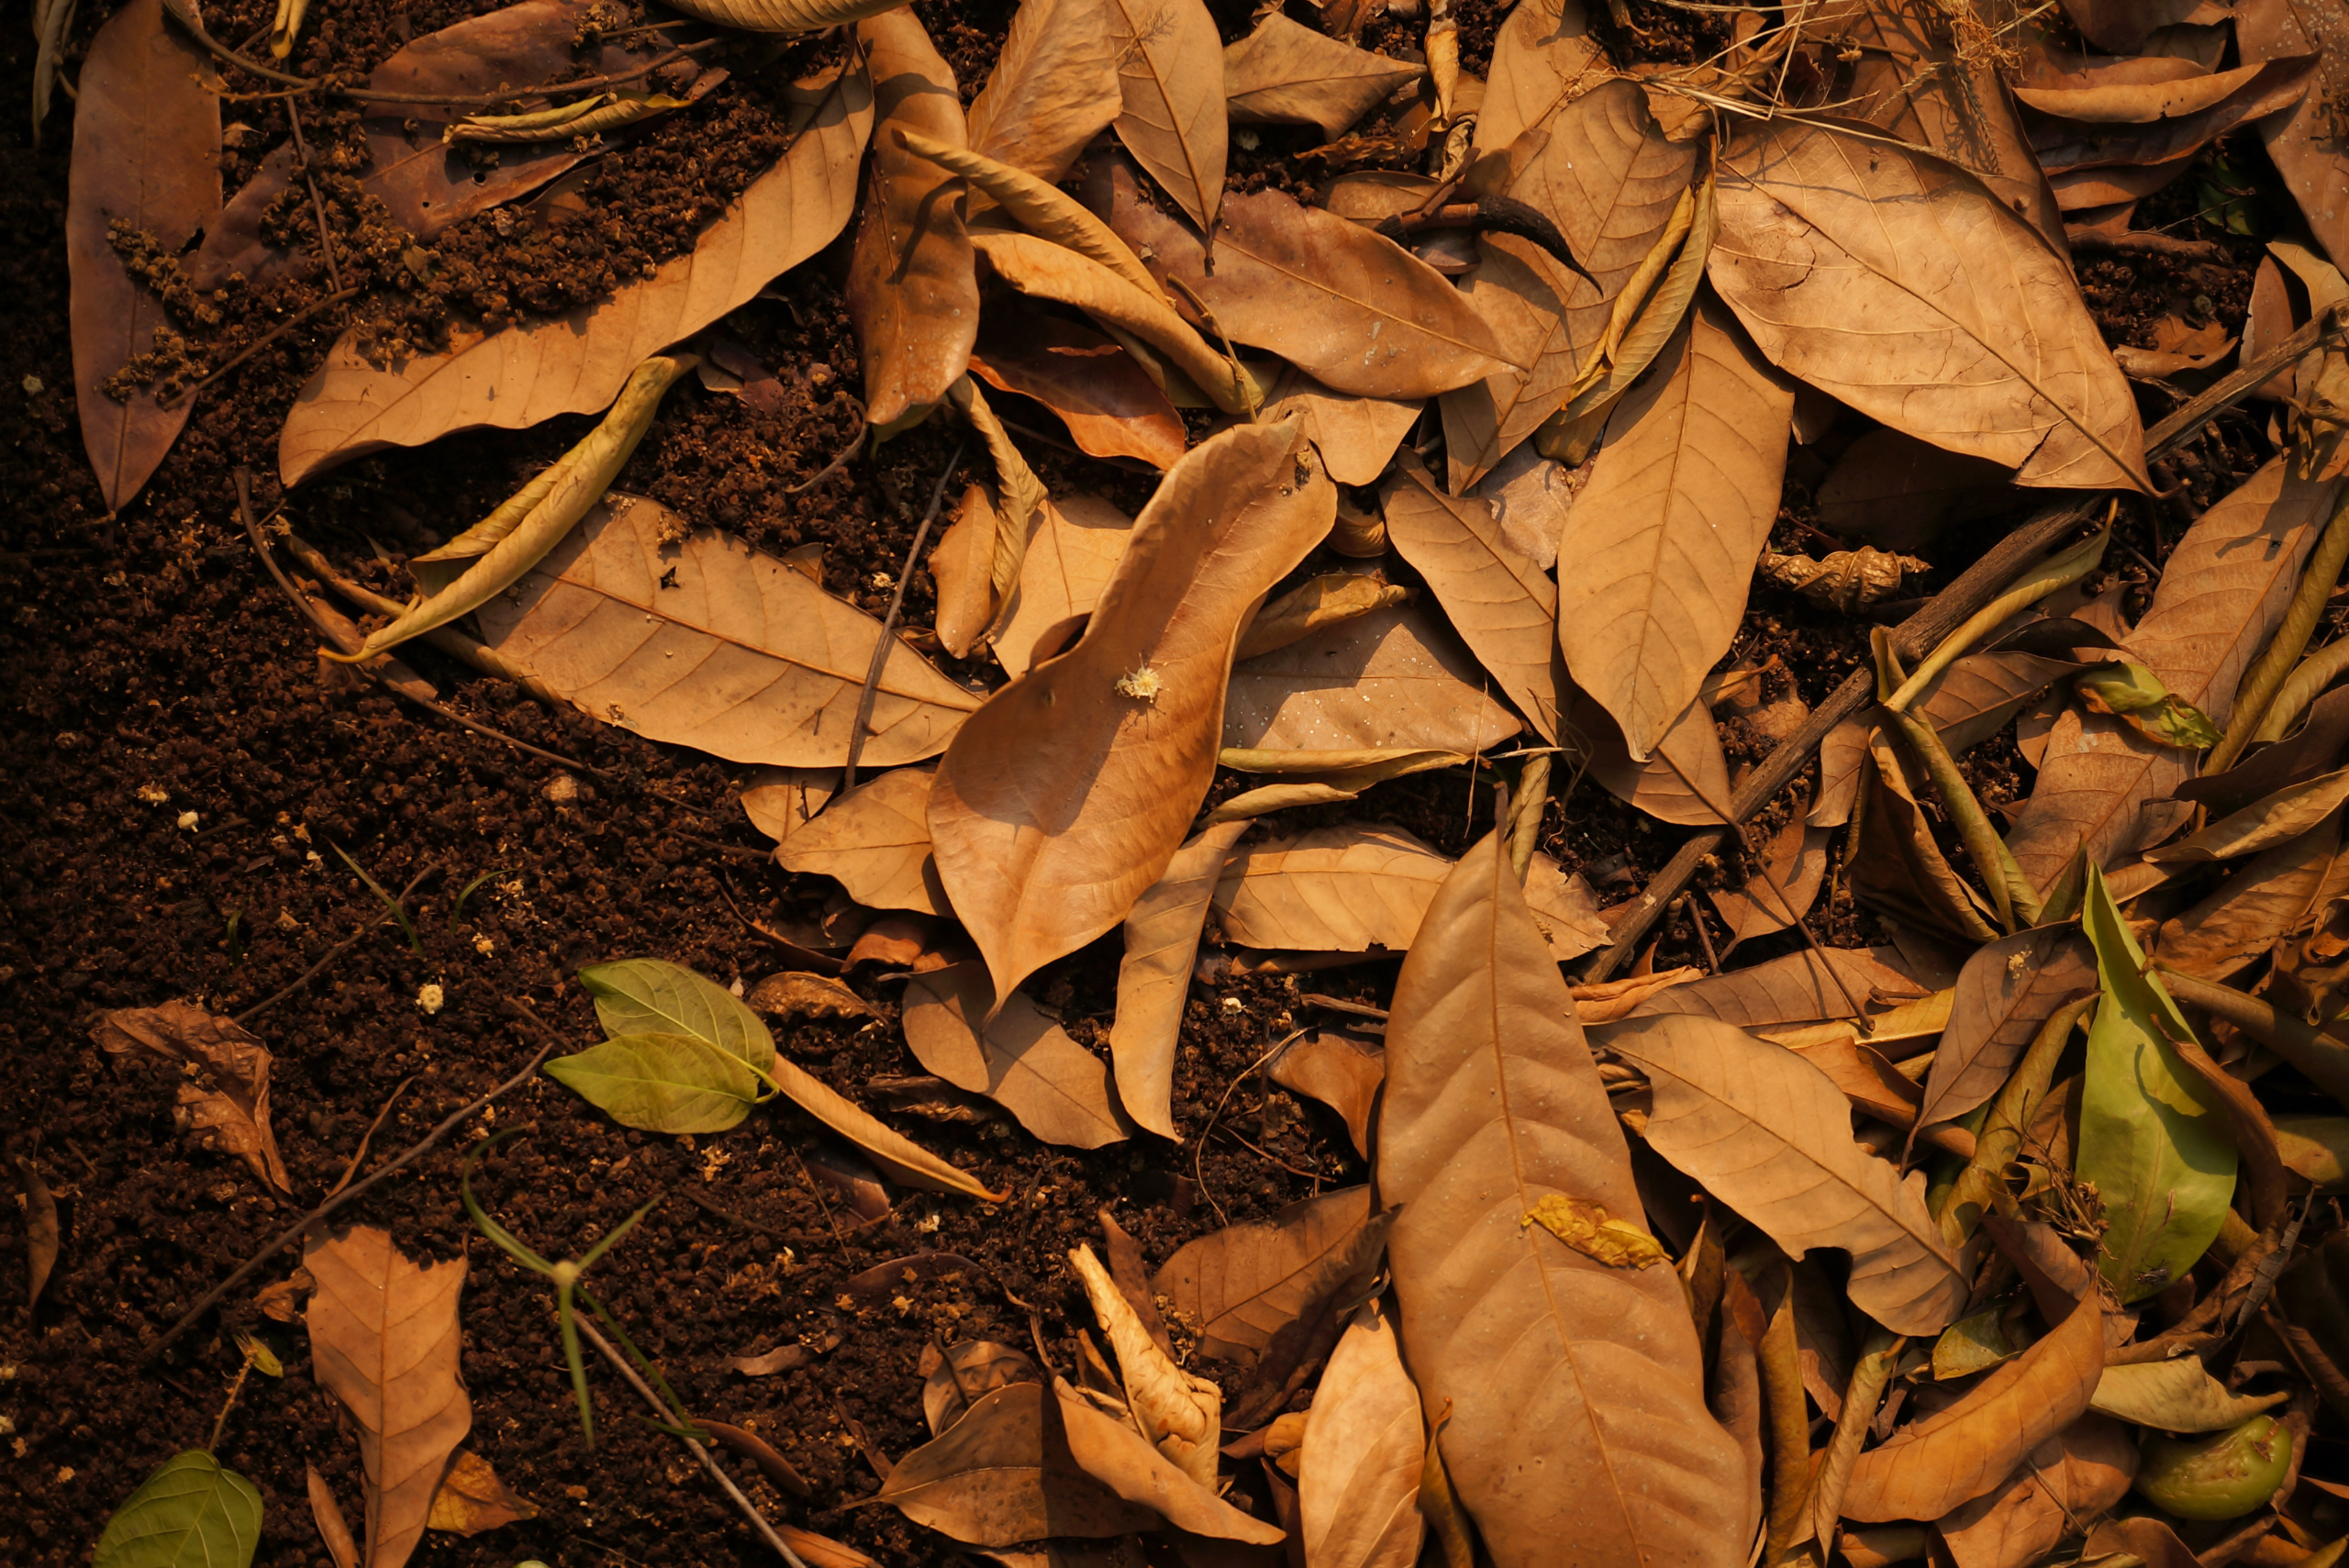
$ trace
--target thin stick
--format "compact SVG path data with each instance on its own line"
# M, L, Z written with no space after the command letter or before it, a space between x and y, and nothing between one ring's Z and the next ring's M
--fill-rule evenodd
M780 1536L763 1516L718 1465L702 1442L681 1435L677 1439L690 1450L762 1535L794 1568L807 1568L807 1564ZM577 1329L607 1359L670 1428L682 1430L685 1423L640 1377L634 1367L605 1339L592 1322L581 1317Z
M855 407L858 422L857 429L850 443L834 458L806 482L785 488L784 495L796 495L805 492L838 471L853 459L862 449L871 428L864 417L864 406L852 395L843 394Z
M1220 1223L1229 1224L1228 1215L1213 1196L1204 1179L1203 1158L1206 1144L1222 1113L1238 1086L1306 1031L1295 1030L1275 1044L1229 1084L1200 1135L1195 1151L1195 1181L1199 1191L1216 1210Z
M333 292L340 294L343 288L320 193L311 168L311 161L299 123L298 111L290 96L286 102L289 123L301 170L309 192L319 235L321 251L327 265Z
M340 1191L350 1183L363 1162L374 1134L388 1117L401 1095L415 1081L414 1074L400 1081L367 1129L340 1177L330 1190L328 1195ZM401 895L404 903L406 892Z
M422 1140L372 1174L328 1197L207 1293L173 1326L141 1351L140 1362L150 1362L222 1298L315 1224L351 1203L386 1178L406 1168L432 1149L445 1136L497 1098L531 1078L543 1058L561 1041L525 1003L507 997L506 1006L546 1040L519 1072L436 1125Z
M246 1024L298 992L318 974L378 927L393 917L393 911L386 907L356 932L332 948L301 974L274 995L234 1016L233 1021L240 1025ZM440 869L438 862L429 862L401 892L398 902L404 903L406 897L430 875Z
M1903 659L1920 658L2006 588L2025 567L2094 519L2102 504L2099 496L2052 507L2025 521L1890 634ZM2349 317L2349 306L2337 306L2316 317L2274 350L2217 383L2147 431L2147 460L2167 456L2199 436L2210 422L2313 349L2337 318ZM1861 712L1876 695L1875 671L1858 668L1818 707L1802 728L1762 760L1731 798L1731 818L1742 823L1757 812L1799 774L1831 728ZM1727 827L1701 830L1689 838L1644 891L1647 896L1619 923L1614 942L1595 956L1581 973L1586 983L1604 980L1630 958L1706 857L1714 853L1731 835Z
M321 311L356 296L361 290L343 289L317 300L251 342L228 361L195 383L167 399L157 399L157 406L168 409L185 398L194 396L234 370L278 339Z
M966 450L969 439L967 429L957 442L950 460L937 481L927 509L916 533L904 570L900 573L865 677L852 731L841 788L843 795L855 787L857 768L877 696L878 684L896 639L895 629L901 614L907 582L919 562L921 549L941 507L943 497Z

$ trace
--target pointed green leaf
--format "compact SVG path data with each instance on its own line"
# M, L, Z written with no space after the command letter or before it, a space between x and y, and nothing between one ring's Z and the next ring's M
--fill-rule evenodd
M246 1478L221 1466L210 1452L199 1450L184 1452L166 1462L139 1487L109 1520L95 1548L91 1568L249 1568L257 1548L264 1505L258 1491Z
M776 1051L768 1026L736 995L688 968L659 960L631 959L586 967L578 975L596 1002L599 1021L611 1038L649 1034L683 1034L737 1056L763 1073L772 1072Z
M544 1070L623 1125L642 1130L669 1133L709 1133L726 1130L743 1121L758 1095L761 1080L740 1058L697 1037L681 1034L642 1033L621 1036L578 1053L549 1062Z
M2183 1276L2216 1238L2233 1191L2237 1157L2223 1114L2166 1041L2194 1038L2174 1001L2153 974L2094 863L2088 865L2081 920L2097 952L2103 995L2088 1036L2076 1174L2097 1186L2108 1221L2102 1271L2125 1304L2153 1296Z

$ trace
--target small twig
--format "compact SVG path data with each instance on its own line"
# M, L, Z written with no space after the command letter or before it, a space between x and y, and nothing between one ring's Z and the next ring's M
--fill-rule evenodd
M1277 1042L1228 1084L1198 1138L1194 1159L1195 1182L1199 1191L1216 1210L1220 1223L1229 1224L1228 1215L1213 1195L1204 1179L1203 1162L1204 1148L1222 1113L1238 1086L1306 1031L1295 1030Z
M203 1296L182 1318L140 1351L140 1362L150 1362L217 1302L312 1227L429 1152L441 1139L500 1096L531 1078L542 1060L561 1041L525 1003L507 997L507 1009L546 1038L544 1042L519 1072L436 1125L424 1138L381 1169L323 1200Z
M341 1175L328 1192L328 1196L342 1190L355 1175L365 1158L373 1136L386 1119L401 1095L416 1081L413 1074L397 1084L367 1129ZM411 891L416 884L410 883Z
M844 391L841 394L856 408L857 428L849 444L834 458L807 480L798 484L786 487L783 493L788 495L805 492L840 470L858 454L868 436L871 428L864 418L864 405L852 395Z
M234 1016L233 1021L244 1025L300 991L313 979L393 916L393 909L387 908L348 938L334 946L301 974L274 995ZM414 876L398 896L401 903L429 876L440 869L437 862L429 862Z
M679 1435L677 1440L685 1445L754 1526L763 1539L795 1568L807 1568L806 1564L714 1460L707 1448L695 1439ZM590 1321L582 1317L577 1323L580 1333L593 1344L671 1429L682 1429L686 1424L649 1385Z
M857 768L877 696L878 685L891 650L896 643L895 629L902 611L907 582L919 564L921 550L941 507L943 497L967 448L969 437L967 429L958 441L936 484L898 578L868 667L851 734L841 788L843 795L855 787Z
M2188 262L2232 263L2233 256L2225 245L2213 240L2190 240L2152 231L2127 231L2113 234L2087 228L2068 228L2065 237L2074 252L2154 255Z
M1709 973L1717 974L1720 973L1720 962L1695 896L1691 894L1683 894L1680 901L1684 910L1695 930L1707 961Z
M693 53L724 41L724 34L681 45L646 63L625 72L602 76L547 83L468 96L376 91L365 88L320 83L322 92L363 102L403 104L464 109L491 108L530 98L603 89L630 83L689 58Z
M333 292L340 294L343 288L321 195L312 170L310 158L299 122L297 107L289 96L286 102L288 119L301 171L309 192L319 235L321 251L327 265Z
M252 1355L248 1353L244 1356L206 1446L206 1452L217 1451L224 1435L228 1418L233 1410L253 1364Z
M811 1194L815 1198L829 1227L836 1246L844 1244L842 1235L837 1221L804 1159L795 1145L791 1152Z
M320 312L356 296L362 291L351 287L320 298L261 336L222 364L194 384L165 399L157 399L157 407L168 409L185 398L194 396L234 370L281 337Z
M1318 1182L1325 1182L1333 1179L1330 1173L1306 1170L1289 1163L1278 1156L1252 1141L1229 1126L1217 1129L1218 1132L1266 1161L1293 1174Z

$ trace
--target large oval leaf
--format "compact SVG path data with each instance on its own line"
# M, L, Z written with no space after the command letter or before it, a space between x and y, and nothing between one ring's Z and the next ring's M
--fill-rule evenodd
M1203 228L1214 224L1223 199L1229 137L1221 43L1214 18L1201 0L1108 0L1108 37L1116 55L1122 106L1114 125L1120 141L1187 215Z
M248 1568L258 1547L264 1506L259 1491L247 1478L220 1465L209 1451L199 1450L180 1453L160 1466L109 1518L95 1550L91 1568Z
M1238 635L1259 599L1321 539L1334 517L1335 491L1295 422L1236 427L1201 443L1169 471L1144 511L1081 639L996 694L958 731L934 779L928 815L941 883L987 962L999 997L1038 967L1116 927L1166 868L1206 795L1220 744L1224 697Z
M651 1033L680 1033L703 1040L763 1072L772 1065L776 1051L767 1025L735 995L686 967L651 958L613 961L580 969L577 976L595 1002L599 1022L610 1037Z
M1437 893L1398 979L1388 1025L1385 1108L1375 1173L1381 1204L1401 1208L1388 1242L1406 1351L1431 1425L1441 1421L1443 1464L1500 1568L1556 1564L1567 1541L1578 1562L1738 1566L1745 1562L1759 1507L1740 1448L1705 1407L1703 1353L1676 1276L1668 1269L1607 1267L1526 1220L1544 1197L1575 1198L1635 1225L1642 1212L1624 1144L1564 987L1494 833L1470 851Z
M632 1033L546 1062L545 1071L624 1126L646 1131L677 1134L715 1133L731 1129L745 1119L763 1085L745 1061L694 1035L679 1033Z

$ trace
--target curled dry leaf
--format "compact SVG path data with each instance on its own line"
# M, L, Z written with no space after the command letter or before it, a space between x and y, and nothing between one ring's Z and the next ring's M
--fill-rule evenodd
M1220 40L1215 22L1202 0L1106 0L1108 37L1116 54L1122 105L1114 125L1120 142L1202 230L1215 224L1224 197L1228 133Z
M1222 1407L1221 1387L1213 1381L1182 1370L1155 1341L1132 1306L1086 1243L1068 1255L1115 1354L1129 1412L1146 1440L1200 1487L1211 1493L1216 1488Z
M1389 584L1370 575L1342 573L1317 576L1266 605L1253 617L1236 651L1236 659L1245 660L1290 645L1320 629L1388 606L1410 603L1416 595L1408 585Z
M14 1161L24 1202L27 1237L28 1311L37 1308L40 1297L60 1257L61 1236L58 1207L52 1191L30 1161L19 1155Z
M1709 1017L1744 1029L1761 1029L1811 1020L1853 1018L1854 1004L1864 1010L1927 995L1928 989L1886 962L1893 950L1809 949L1660 993L1641 1006L1642 1014L1682 1013Z
M1391 545L1424 579L1456 629L1543 740L1556 744L1566 679L1554 629L1559 625L1560 588L1534 562L1505 539L1486 502L1445 496L1414 459L1406 459L1400 474L1384 491L1383 503Z
M934 1344L924 1344L919 1367L924 1377L923 1404L925 1418L934 1437L939 1435L967 1414L972 1402L998 1388L1019 1383L1041 1383L1041 1377L1029 1353L1015 1346L986 1340L963 1340L950 1346L942 1355Z
M1469 851L1437 894L1397 984L1387 1039L1387 1084L1375 1175L1381 1202L1402 1208L1389 1242L1407 1354L1431 1424L1443 1421L1440 1440L1447 1473L1500 1568L1552 1562L1567 1539L1590 1561L1734 1564L1743 1561L1758 1508L1740 1448L1704 1407L1702 1351L1678 1282L1669 1271L1609 1269L1523 1220L1548 1195L1575 1196L1622 1216L1642 1214L1627 1151L1559 974L1525 905L1497 832ZM1542 1485L1525 1485L1522 1465L1541 1455Z
M1728 312L1709 301L1701 304L1651 372L1612 415L1588 484L1569 515L1558 550L1574 567L1559 574L1557 634L1574 679L1618 720L1631 759L1644 762L1691 702L1736 635L1754 562L1766 546L1785 463L1794 387L1767 365Z
M1939 1520L1937 1533L1958 1568L2026 1568L2043 1561L2078 1521L2095 1518L2121 1501L2138 1467L2137 1447L2126 1427L2091 1413L2039 1444L2004 1486L1959 1507ZM2128 1369L2107 1368L2107 1384L2113 1373Z
M2096 987L2094 951L2075 929L2047 927L2007 937L1976 951L1959 972L1949 1019L1933 1059L1918 1118L1924 1125L1960 1118L1997 1095L2038 1029L2059 1006Z
M1265 16L1247 37L1224 48L1224 89L1231 119L1242 122L1305 123L1317 126L1326 139L1338 138L1367 111L1426 72L1422 65L1372 53L1301 25L1276 10Z
M1268 1066L1268 1074L1275 1083L1329 1105L1342 1118L1356 1152L1367 1159L1369 1152L1369 1124L1373 1107L1384 1077L1384 1053L1341 1034L1311 1033L1287 1046Z
M965 140L964 117L953 74L910 7L898 6L859 22L855 32L872 78L876 118L863 214L854 239L846 297L862 350L868 421L887 427L939 401L966 368L980 320L973 248L963 228L963 180L899 144L892 130L913 131L959 148Z
M290 1180L280 1155L270 1119L272 1054L258 1039L237 1023L185 1003L174 1002L154 1008L115 1010L91 1027L91 1038L110 1056L119 1056L138 1047L196 1071L177 1083L177 1102L192 1123L191 1134L200 1145L240 1159L265 1185L290 1195Z
M1418 1506L1425 1444L1419 1394L1402 1363L1394 1326L1375 1300L1358 1309L1331 1355L1318 1389L1304 1438L1298 1489L1301 1529L1306 1560L1314 1568L1409 1568L1418 1562L1426 1526Z
M1782 120L1742 131L1723 156L1719 183L1720 235L1708 265L1711 280L1772 361L1874 418L1935 444L2013 466L2022 485L2117 485L2150 491L2135 402L2064 264L2040 235L1973 177L1934 157L1823 127Z
M755 179L689 250L598 305L485 336L457 335L453 348L378 369L369 362L355 333L346 333L299 394L279 440L279 468L288 485L340 462L389 446L419 446L452 431L484 427L523 428L557 415L607 407L637 365L747 302L774 278L823 248L841 232L853 208L860 161L872 122L872 95L861 71L841 69L814 76L789 88L793 140L775 166Z
M1178 850L1157 882L1139 897L1124 924L1115 1010L1109 1041L1119 1095L1128 1114L1141 1127L1166 1139L1176 1139L1171 1110L1173 1074L1193 964L1207 914L1230 850L1249 825L1243 820L1210 826Z
M776 849L775 862L788 871L826 874L839 881L859 905L879 909L905 909L930 915L944 915L950 910L932 860L926 816L934 768L903 768L885 773L838 799Z
M2285 1402L2291 1396L2283 1391L2259 1396L2236 1393L2212 1376L2199 1356L2188 1355L2172 1360L2107 1367L2092 1398L2091 1409L2143 1427L2172 1432L2206 1432L2232 1428L2252 1416Z
M2241 58L2247 64L2312 53L2320 54L2317 78L2291 110L2263 121L2258 128L2268 153L2325 252L2335 258L2349 256L2349 208L2339 199L2345 162L2332 117L2349 71L2343 47L2349 25L2337 0L2248 0L2234 20Z
M847 985L830 976L803 972L785 972L767 976L751 988L744 999L750 1008L770 1018L836 1020L875 1017L874 1008Z
M889 10L903 0L689 0L676 8L685 14L719 26L751 32L786 33L813 32L859 21Z
M982 965L967 962L918 975L908 982L903 1022L908 1046L925 1068L960 1088L985 1095L1006 1106L1035 1137L1058 1145L1090 1149L1122 1140L1131 1133L1103 1064L1019 992L996 1006Z
M1142 513L1087 629L1071 651L1000 690L958 730L932 786L929 822L942 884L985 959L1000 996L1038 967L1117 926L1166 868L1212 779L1234 643L1253 604L1326 534L1334 513L1334 490L1295 424L1238 427L1201 443L1171 470Z
M135 278L109 236L116 225L125 226L127 243L161 258L173 258L221 210L219 99L201 80L207 56L180 30L166 25L161 0L134 0L107 18L90 44L79 78L65 219L75 394L83 442L108 512L119 512L138 495L170 450L193 412L195 399L183 395L168 409L158 405L159 382L126 386L117 399L108 384L157 347L158 334L173 326L159 295Z
M339 1239L313 1236L305 1245L305 1264L318 1283L306 1314L317 1380L345 1406L358 1425L361 1456L368 1488L366 1560L371 1568L402 1568L419 1544L444 1473L472 1425L471 1405L459 1374L462 1337L457 1301L467 1272L462 1258L420 1268L395 1248L386 1231L360 1226Z
M2090 1289L2062 1321L2021 1355L1995 1370L1953 1406L1898 1429L1887 1441L1858 1457L1841 1501L1842 1517L1868 1523L1901 1519L1934 1520L2001 1485L2039 1444L2067 1428L2086 1411L2103 1370L2103 1314L2100 1295Z
M991 73L968 110L968 141L973 150L1052 183L1062 180L1085 145L1118 117L1121 105L1118 50L1109 34L1108 0L1041 0L1017 8Z
M1370 1187L1342 1188L1290 1205L1268 1221L1245 1222L1213 1232L1178 1248L1152 1278L1152 1288L1187 1319L1198 1336L1199 1353L1250 1365L1273 1344L1276 1334L1314 1307L1333 1284L1370 1268L1385 1233L1370 1230Z
M328 1483L314 1465L306 1465L306 1484L314 1522L334 1568L359 1568L359 1549L346 1517Z
M1131 355L1111 339L1061 317L991 305L969 368L992 386L1035 399L1062 419L1078 448L1096 457L1134 457L1163 471L1178 460L1186 447L1186 432L1176 411ZM1008 314L1013 325L1008 328L993 325ZM1092 499L1074 496L1073 506Z
M1761 573L1778 586L1798 593L1812 605L1853 617L1901 595L1909 580L1932 569L1929 562L1862 545L1858 550L1834 551L1823 558L1765 551L1757 562Z
M693 528L656 502L615 495L600 506L517 587L484 606L479 615L488 643L589 715L652 739L697 748L729 760L792 766L837 766L846 760L859 697L881 628L874 618L729 534ZM869 766L890 766L936 755L978 701L907 648L895 647L884 667L863 758Z
M507 1487L490 1463L470 1450L460 1448L440 1483L426 1522L428 1529L469 1537L507 1525L539 1517L540 1509Z
M1405 748L1475 755L1521 731L1518 718L1486 694L1489 680L1442 619L1421 609L1393 606L1330 626L1281 649L1236 663L1231 673L1221 742L1227 748L1316 751Z
M1921 1173L1909 1179L1851 1139L1847 1097L1815 1063L1718 1020L1686 1015L1635 1018L1608 1027L1603 1044L1650 1077L1654 1098L1645 1134L1652 1148L1768 1234L1793 1258L1818 1245L1841 1248L1854 1258L1848 1293L1854 1305L1896 1333L1935 1333L1957 1317L1966 1298L1966 1281L1925 1207Z
M1451 860L1398 828L1341 825L1253 847L1230 860L1214 898L1227 938L1244 946L1298 951L1403 950L1415 940L1437 889L1454 868ZM1568 877L1549 856L1536 852L1523 895L1553 960L1564 962L1602 944L1608 938L1590 891L1578 874Z
M1213 239L1214 272L1207 271L1207 247L1178 218L1148 208L1132 171L1104 160L1088 187L1092 204L1161 279L1193 293L1233 341L1267 348L1334 391L1386 398L1424 397L1480 380L1503 369L1498 345L1482 317L1444 278L1408 251L1356 224L1270 190L1228 199Z

